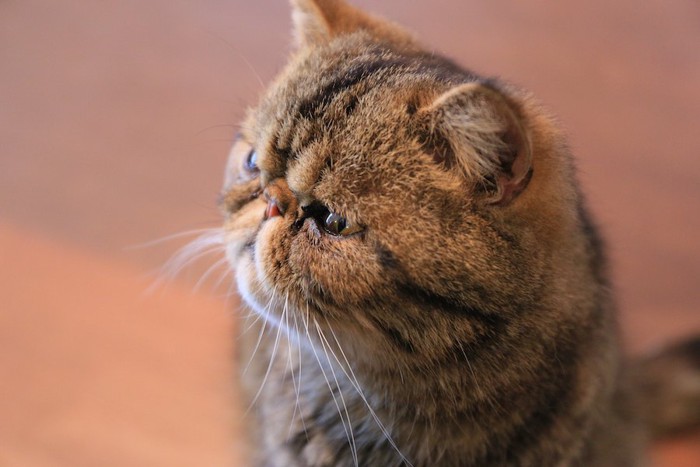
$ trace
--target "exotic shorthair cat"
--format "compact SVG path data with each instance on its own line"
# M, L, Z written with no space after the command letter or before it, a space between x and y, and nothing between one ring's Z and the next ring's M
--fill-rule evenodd
M364 13L339 0L292 0L297 47L288 65L247 117L230 156L222 199L226 252L244 301L257 315L240 339L241 378L251 408L247 418L257 466L629 466L642 464L644 443L651 434L696 424L700 419L700 341L687 342L644 362L620 364L615 316L601 244L579 192L569 151L557 126L529 95L493 79L484 79L425 49L399 27Z

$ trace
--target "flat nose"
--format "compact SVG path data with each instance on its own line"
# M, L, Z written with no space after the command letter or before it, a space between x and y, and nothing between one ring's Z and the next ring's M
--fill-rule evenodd
M268 203L265 213L265 219L272 218L278 216L284 216L291 208L294 212L297 203L296 198L289 188L285 180L283 179L277 179L269 183L269 184L265 189L263 194Z
M282 216L285 210L281 210L278 205L274 200L268 199L268 204L266 209L264 218L267 219L278 216Z

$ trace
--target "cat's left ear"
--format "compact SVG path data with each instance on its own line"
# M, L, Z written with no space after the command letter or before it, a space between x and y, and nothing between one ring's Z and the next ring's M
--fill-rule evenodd
M506 205L518 196L526 187L532 175L532 155L531 140L527 125L519 105L494 85L489 83L474 82L458 85L441 95L428 106L419 111L426 135L426 149L440 165L461 171L483 194L483 199L492 204Z
M388 21L370 15L348 4L343 0L290 0L291 6L295 40L298 47L307 47L327 43L333 38L342 34L346 34L361 30L365 30L377 39L397 45L410 46L414 44L412 37L401 28Z

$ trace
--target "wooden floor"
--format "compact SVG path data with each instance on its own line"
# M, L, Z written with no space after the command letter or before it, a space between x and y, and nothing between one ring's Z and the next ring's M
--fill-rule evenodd
M173 233L216 226L219 219L214 203L234 126L280 67L289 48L288 4L279 0L106 0L101 2L24 0L0 2L0 355L0 466L141 466L244 465L243 410L236 405L231 357L236 297L230 297L228 283L214 289L221 268L210 274L215 279L194 291L197 279L221 257L214 253L166 287L146 294L153 270L192 235L141 248L132 247ZM436 0L416 2L356 0L361 5L410 27L428 44L481 74L499 76L530 89L557 115L569 133L584 188L609 244L627 348L638 353L700 330L700 9L696 0L549 2ZM700 439L697 435L659 445L652 452L655 466L700 466Z

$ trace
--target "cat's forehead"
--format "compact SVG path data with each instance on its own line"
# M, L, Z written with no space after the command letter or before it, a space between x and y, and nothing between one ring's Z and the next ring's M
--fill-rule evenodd
M258 125L268 131L274 126L279 139L292 136L283 134L294 123L301 131L322 124L326 129L335 130L350 120L358 112L370 112L377 101L377 88L381 88L384 110L389 113L400 103L409 83L405 78L402 84L398 78L405 76L406 68L411 64L403 57L395 56L388 51L375 46L362 48L329 47L299 54L290 64L266 95L256 113Z
M302 158L312 152L329 163L341 163L345 159L366 156L373 146L401 145L405 143L404 139L411 137L412 118L417 109L454 83L468 79L468 75L444 59L425 53L398 51L384 45L370 41L360 33L315 49L303 51L296 56L268 92L249 120L255 142L266 158L278 159L282 162Z

